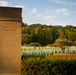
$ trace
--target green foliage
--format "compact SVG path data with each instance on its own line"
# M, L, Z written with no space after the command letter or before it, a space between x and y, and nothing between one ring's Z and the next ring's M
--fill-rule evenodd
M21 27L25 27L29 25L27 23L23 23L23 21Z
M22 34L22 39L21 37L22 41L22 45L29 43L30 43L31 39L31 36L28 34Z
M74 40L73 45L76 46L76 41L75 42Z
M31 43L28 45L38 47L42 45L38 43Z
M72 46L73 44L73 42L72 41L68 41L68 40L64 38L62 39L63 38L58 38L53 45L61 47L66 46Z
M30 59L25 59L22 61L22 65L21 70L22 75L76 75L76 59L60 59L62 60L58 59L47 59L33 58L28 58Z
M60 26L56 25L58 26L54 26L48 25L50 26L46 25L38 24L33 24L29 25L25 23L22 23L22 34L27 34L31 36L31 41L29 42L37 42L41 44L41 46L46 46L48 44L54 44L56 40L60 38L63 39L67 39L68 42L67 43L68 45L72 45L72 42L76 41L76 26L74 26L68 25L64 27ZM62 44L64 44L64 40L63 42L61 41ZM25 43L28 44L28 42ZM74 43L73 45L75 45ZM22 41L23 43L23 40Z

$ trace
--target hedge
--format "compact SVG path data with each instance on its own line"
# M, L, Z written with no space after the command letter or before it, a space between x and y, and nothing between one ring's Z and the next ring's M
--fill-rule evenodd
M28 58L30 59L26 59L22 60L22 66L21 71L22 75L76 75L76 59L47 59L33 58Z

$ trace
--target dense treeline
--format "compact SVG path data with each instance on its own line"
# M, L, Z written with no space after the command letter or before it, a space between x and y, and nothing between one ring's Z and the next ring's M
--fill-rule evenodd
M50 26L46 25L38 24L33 24L29 25L25 23L22 23L22 45L32 43L33 42L34 43L38 42L39 43L43 46L47 45L48 44L53 44L57 41L59 40L57 39L65 39L69 41L71 44L73 42L75 46L76 44L76 26L68 25L65 26L65 27L57 25L58 26L48 25Z

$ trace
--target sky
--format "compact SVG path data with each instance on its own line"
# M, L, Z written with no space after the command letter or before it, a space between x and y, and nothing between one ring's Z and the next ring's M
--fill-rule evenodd
M63 25L61 26L70 25L76 26L76 0L0 0L0 6L2 6L9 7L7 6L14 7L22 7L22 17L23 17L22 21L25 23L30 24L28 25L38 23L42 24L51 25Z

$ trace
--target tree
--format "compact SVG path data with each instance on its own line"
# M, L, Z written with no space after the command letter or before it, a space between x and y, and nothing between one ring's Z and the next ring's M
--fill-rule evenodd
M73 46L76 46L76 41L74 41L73 44Z
M61 47L68 46L72 46L73 44L73 42L72 41L68 41L67 39L58 38L53 45Z
M29 25L28 24L23 22L22 23L21 27L25 27Z
M44 29L40 26L39 26L37 35L38 39L37 39L39 43L43 46L45 45L45 40Z
M30 42L36 43L37 42L41 44L42 46L46 46L48 44L55 44L53 45L57 44L57 45L59 44L55 42L59 39L60 41L59 40L60 44L58 45L62 44L60 45L71 45L73 44L71 43L76 41L76 26L68 25L64 27L60 26L56 25L58 26L54 26L50 25L49 26L47 25L37 24L33 24L29 25L26 23L22 23L22 29L21 27L22 31L22 39L26 38L24 39L28 40L28 36L26 35L29 35L31 40L31 41L29 39L29 42L25 41L26 40L22 41L22 45L23 43L27 43L26 44ZM66 42L65 40L66 38Z
M22 45L27 44L29 44L31 41L31 36L27 34L22 34Z

